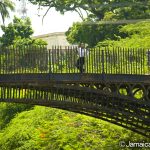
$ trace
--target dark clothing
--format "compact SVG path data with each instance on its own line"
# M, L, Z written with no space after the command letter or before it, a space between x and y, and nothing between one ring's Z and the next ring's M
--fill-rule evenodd
M77 65L76 65L79 70L80 70L80 73L83 73L85 71L83 67L85 62L85 57L79 57L77 61Z

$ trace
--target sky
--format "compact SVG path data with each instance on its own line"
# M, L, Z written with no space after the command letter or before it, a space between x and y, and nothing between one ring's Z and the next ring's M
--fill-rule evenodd
M47 15L45 16L43 24L42 23L42 15L46 12L47 8L43 8L43 10L40 10L40 17L38 14L38 6L32 5L31 3L27 2L27 16L30 17L32 23L32 27L34 31L34 32L33 36L38 35L50 33L57 32L63 32L67 31L70 26L72 26L73 22L80 21L82 20L76 12L67 12L63 15L62 15L53 8L49 11ZM9 19L6 19L5 23L6 25L12 21L14 15L21 17L21 12L20 14L21 7L21 3L15 0L12 1L15 2L16 6L15 8L15 12L11 12L10 17ZM0 37L3 33L0 28ZM2 22L1 19L0 22Z

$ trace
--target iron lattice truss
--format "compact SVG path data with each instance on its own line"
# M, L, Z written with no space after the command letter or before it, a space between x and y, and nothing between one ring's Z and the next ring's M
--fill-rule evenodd
M121 82L123 83L101 81L100 83L95 82L91 83L81 82L71 82L73 83L68 82L64 83L47 82L15 83L2 83L0 89L1 93L0 102L12 102L30 104L35 105L39 105L62 109L83 114L104 120L126 128L145 136L150 137L150 93L150 84L133 83ZM140 97L137 96L140 91Z

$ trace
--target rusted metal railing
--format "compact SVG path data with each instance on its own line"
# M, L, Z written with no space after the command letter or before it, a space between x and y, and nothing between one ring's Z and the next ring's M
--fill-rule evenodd
M0 48L0 74L8 74L31 73L79 73L112 74L149 74L150 62L150 50L140 49L136 49L114 48L104 48L106 49L99 48L87 49L84 52L84 60L79 59L79 52L77 47L67 47L62 49L61 47L53 47L52 49L48 49L43 46L35 47L25 46L27 47L17 48L12 47L6 48Z

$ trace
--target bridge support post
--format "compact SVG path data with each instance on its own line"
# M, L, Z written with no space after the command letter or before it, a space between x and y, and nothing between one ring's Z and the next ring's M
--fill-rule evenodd
M105 61L104 56L104 50L102 50L102 77L104 81L105 79L105 74L104 61Z

